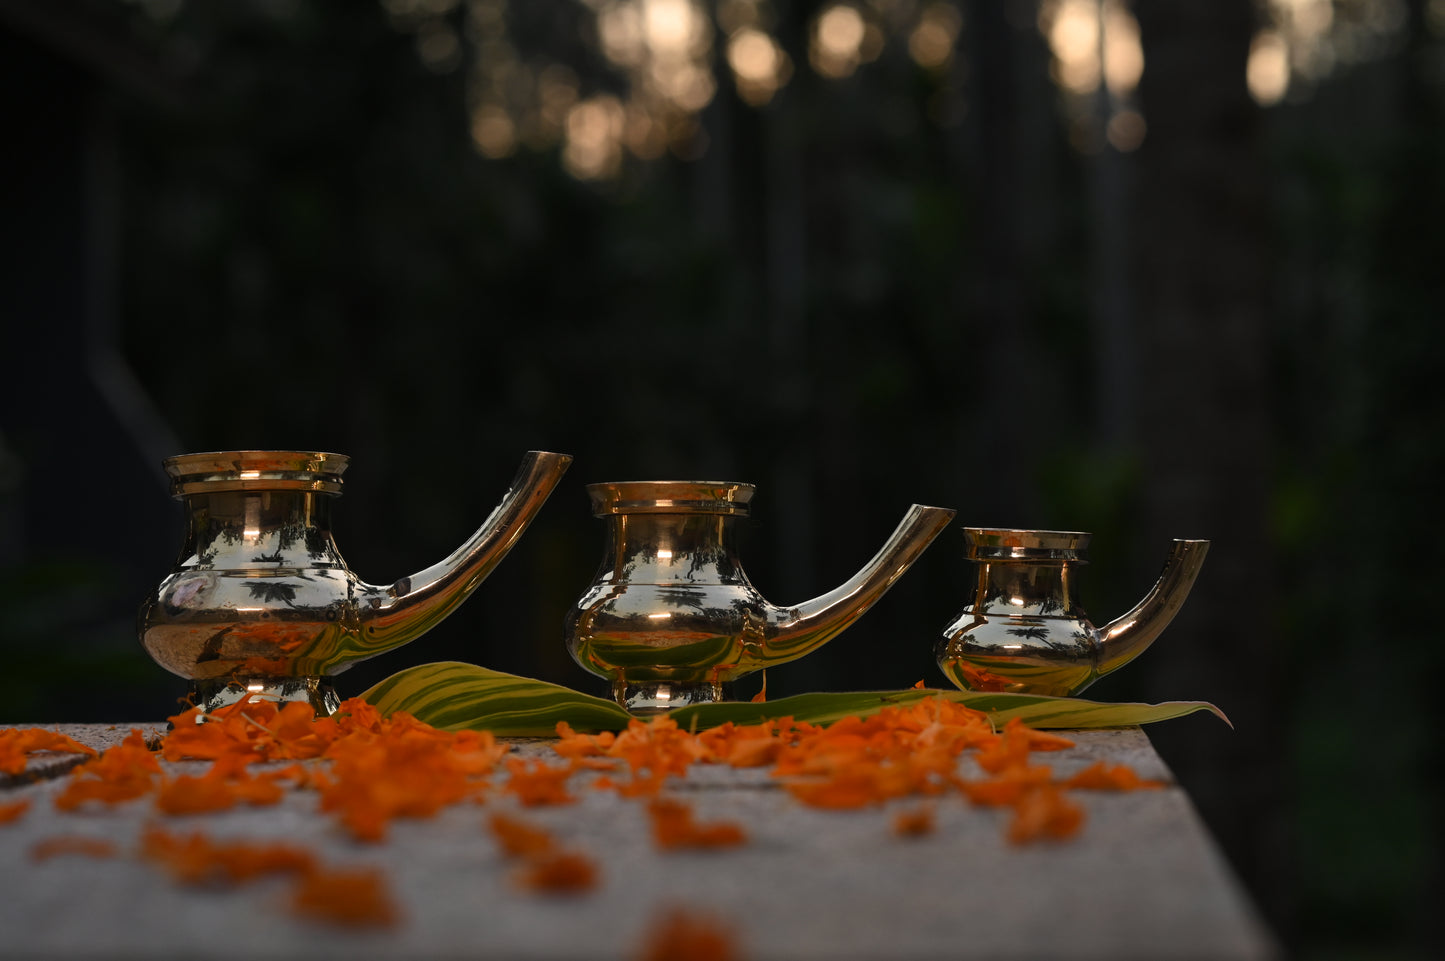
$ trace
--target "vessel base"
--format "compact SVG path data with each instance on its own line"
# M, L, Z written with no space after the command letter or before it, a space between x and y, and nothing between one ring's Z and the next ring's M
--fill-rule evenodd
M317 676L259 677L230 677L194 681L192 685L192 702L200 708L203 714L208 714L248 699L279 703L300 702L309 703L317 717L325 717L337 712L341 700L327 677Z
M709 682L647 681L615 681L612 687L613 698L633 715L646 716L665 714L673 710L695 704L734 700L731 684Z

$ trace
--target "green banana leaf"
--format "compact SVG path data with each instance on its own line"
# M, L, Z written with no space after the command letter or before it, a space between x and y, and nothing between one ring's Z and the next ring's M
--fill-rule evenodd
M837 692L803 694L763 703L748 702L703 704L679 709L671 715L681 727L701 730L727 723L756 724L768 719L791 716L796 720L826 725L847 716L866 716L888 706L906 706L930 697L941 697L987 713L1000 726L1017 717L1032 728L1076 729L1126 727L1172 719L1206 709L1228 723L1227 717L1214 705L1197 701L1174 701L1157 704L1098 702L1075 698L914 688L901 691Z
M586 733L623 730L632 716L611 700L591 696L565 687L460 662L439 662L405 669L380 682L360 696L387 716L400 709L441 730L484 729L503 736L552 736L558 721L565 721L576 731ZM1034 728L1079 729L1135 726L1180 717L1203 710L1230 722L1217 707L1202 701L1174 701L1157 704L1096 702L1082 699L915 688L899 691L810 693L767 702L733 702L697 705L679 709L670 715L682 728L699 731L726 723L753 724L782 716L821 725L849 716L865 716L888 706L905 706L936 695L988 713L999 726L1016 717Z
M565 687L460 662L440 662L415 666L391 675L360 695L386 716L401 710L441 730L484 729L505 736L555 736L558 721L565 721L579 732L617 731L625 728L632 716L614 701L591 696Z

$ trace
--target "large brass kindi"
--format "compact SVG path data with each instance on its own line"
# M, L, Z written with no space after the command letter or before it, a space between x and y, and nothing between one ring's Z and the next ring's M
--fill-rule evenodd
M936 646L937 663L952 682L962 689L1062 696L1077 694L1099 678L1129 663L1158 637L1182 606L1200 570L1210 541L1175 539L1162 572L1154 587L1133 609L1099 629L1091 625L1077 596L1077 569L1087 563L1085 553L1091 534L1074 532L965 528L968 559L977 564L977 580L972 600L945 629Z
M771 605L752 587L736 555L734 525L746 516L755 488L749 484L684 481L645 481L588 485L593 513L607 522L604 556L594 583L567 613L564 628L568 650L581 667L610 681L614 699L635 714L658 713L689 704L729 699L731 682L758 669L790 661L811 652L852 624L901 576L955 515L952 510L914 504L879 552L856 575L834 590L790 608Z
M528 451L509 490L471 538L442 562L383 587L364 583L351 572L338 551L331 532L331 505L339 494L348 457L332 453L252 450L181 455L163 461L174 496L185 503L185 538L176 566L141 608L139 629L143 647L160 666L191 681L194 702L208 712L250 695L309 702L319 716L333 712L340 702L328 678L358 662L405 644L431 629L463 602L511 549L573 460L568 454Z

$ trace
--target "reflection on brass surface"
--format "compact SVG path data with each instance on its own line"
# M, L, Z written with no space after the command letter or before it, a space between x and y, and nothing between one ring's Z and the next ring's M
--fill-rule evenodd
M1089 533L964 528L968 558L977 564L978 578L972 600L945 629L935 648L940 669L961 689L1061 696L1075 695L1099 678L1131 661L1158 637L1182 606L1200 570L1210 542L1206 540L1175 540L1157 583L1137 606L1099 630L1090 623L1077 595L1077 570L1085 564Z
M358 662L407 643L432 628L460 604L512 548L572 461L570 455L528 451L509 490L474 535L445 561L384 587L363 583L346 566L331 535L331 505L340 492L348 458L338 454L282 451L234 451L176 456L163 462L175 496L184 502L186 522L183 546L174 569L142 606L138 625L142 644L158 665L192 681L195 702L210 711L251 693L311 703L320 715L334 711L338 699L327 678Z
M901 576L953 517L951 509L914 505L875 557L849 581L832 591L792 607L777 607L764 600L748 581L735 552L734 525L745 516L755 489L749 484L686 481L644 481L588 485L593 513L607 522L604 556L594 583L568 612L564 629L569 652L583 668L610 680L614 699L634 713L657 713L687 704L728 699L730 683L754 670L800 658L840 633L862 614Z

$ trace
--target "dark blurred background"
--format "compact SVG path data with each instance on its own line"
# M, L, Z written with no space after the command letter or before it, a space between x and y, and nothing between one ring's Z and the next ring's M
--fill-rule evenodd
M1431 891L1444 890L1439 619L1404 609L1425 601L1442 434L1441 216L1445 214L1445 3L1440 0L445 0L189 2L182 0L0 0L0 316L8 347L0 415L0 723L153 719L172 712L185 685L152 664L135 642L135 609L170 568L182 529L158 462L176 452L245 448L330 449L353 457L335 522L340 549L363 579L382 584L442 559L482 521L528 448L571 452L577 461L518 547L465 606L428 636L340 676L343 697L411 664L455 658L601 692L563 651L559 622L600 561L602 524L588 514L585 482L704 477L759 485L743 558L761 592L781 604L823 593L864 563L913 501L957 508L957 524L1094 531L1085 602L1099 624L1126 610L1152 583L1171 537L1212 538L1210 559L1184 612L1153 650L1087 692L1104 700L1209 699L1230 714L1235 731L1201 715L1149 729L1290 953L1317 959L1445 956ZM861 621L822 650L768 675L769 694L946 683L932 661L933 638L967 600L969 575L955 527Z

